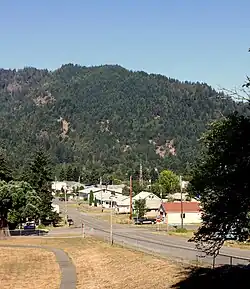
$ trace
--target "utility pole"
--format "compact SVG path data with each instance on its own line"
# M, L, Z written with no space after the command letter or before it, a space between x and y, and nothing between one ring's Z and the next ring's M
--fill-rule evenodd
M142 188L143 184L143 175L142 168L142 164L140 163L139 179L139 184Z
M110 244L113 245L113 219L112 221L113 217L113 198L111 195L111 204L110 219Z
M65 211L65 224L67 224L67 189L68 188L64 187L64 197Z
M163 196L162 187L160 183L160 174L157 168L155 168L155 172L157 173L158 177L159 187L161 199L161 204L163 201Z
M182 176L180 176L180 186L181 200L181 227L183 230L183 201L182 186Z
M130 176L130 220L132 220L132 176Z

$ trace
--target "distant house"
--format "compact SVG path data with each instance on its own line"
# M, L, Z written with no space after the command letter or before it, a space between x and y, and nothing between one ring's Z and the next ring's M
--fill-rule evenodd
M115 209L115 211L117 214L121 214L130 213L130 197L122 195L124 196L122 197L120 197L117 201Z
M188 194L184 192L183 193L181 197L181 193L177 193L171 194L167 196L167 200L170 201L170 200L176 202L174 201L179 201L180 203L182 197L183 202L184 201L198 202L197 200L192 198L191 201Z
M65 181L63 182L57 181L53 181L51 184L51 189L56 192L57 190L57 192L62 190L62 188L66 188L67 187L67 183Z
M67 193L71 193L78 188L78 189L84 186L84 185L78 182L70 181L62 181L64 182L58 181L53 181L51 185L52 190L56 192L58 192L62 190L62 189L66 189L67 191Z
M135 200L145 199L146 201L147 212L146 215L148 217L156 217L157 213L159 209L159 207L161 203L161 199L153 193L151 192L142 191L140 193L133 197L133 205L134 207Z
M179 225L181 222L181 202L165 202L160 205L158 212L161 219L164 223L167 223L171 225ZM186 201L182 202L183 206L183 223L186 224L196 224L201 222L201 216L200 203L196 202L184 202Z

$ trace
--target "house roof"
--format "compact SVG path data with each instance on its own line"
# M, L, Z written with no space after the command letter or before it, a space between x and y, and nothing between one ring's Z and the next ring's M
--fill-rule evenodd
M162 204L163 208L166 213L180 213L181 211L181 202L166 202ZM196 202L182 202L183 204L183 211L184 213L199 212L200 210L200 203Z
M160 200L160 198L154 194L150 192L142 191L141 192L133 197L133 200L145 199L149 199Z

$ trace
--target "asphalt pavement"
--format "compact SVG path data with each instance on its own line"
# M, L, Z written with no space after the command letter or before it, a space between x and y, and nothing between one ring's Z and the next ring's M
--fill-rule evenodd
M197 261L212 264L213 258L195 249L195 244L187 241L187 239L176 236L163 235L156 232L156 230L153 232L145 228L136 226L113 224L113 239L114 243L120 244L133 247L143 251L151 252L157 254L170 257L184 261ZM88 214L78 211L76 207L72 207L68 206L68 217L73 219L75 224L75 228L65 228L53 230L48 234L51 236L58 234L65 234L69 233L82 234L82 225L84 222L85 232L88 234L94 235L107 240L110 238L110 224L106 221L95 218L95 214ZM241 264L245 265L250 263L250 250L226 247L224 246L221 250L215 261L215 265L234 264Z

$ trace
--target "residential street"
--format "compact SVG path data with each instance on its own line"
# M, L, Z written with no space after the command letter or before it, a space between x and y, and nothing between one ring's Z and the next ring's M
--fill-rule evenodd
M148 251L162 255L180 259L186 261L203 261L212 264L212 257L203 257L197 259L197 255L205 255L195 249L194 243L187 242L187 239L176 236L161 235L155 231L154 232L142 227L136 227L129 225L123 225L113 224L113 237L114 243L117 243L135 247L144 251ZM83 222L85 226L85 232L88 234L97 235L107 240L110 236L110 225L108 222L96 219L94 214L86 214L78 211L77 208L68 207L68 216L73 219L75 223L75 228L64 228L51 231L47 236L52 236L59 234L76 233L80 235L82 231L81 226ZM224 247L219 254L236 256L249 259L249 262L234 258L231 261L234 264L248 264L250 261L250 250L246 250L235 248ZM226 264L230 264L230 256L222 256L218 255L216 259L216 265ZM62 203L58 205L64 205Z

